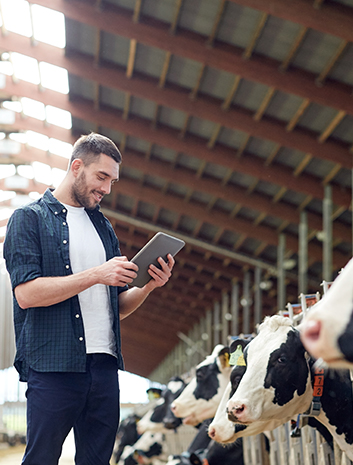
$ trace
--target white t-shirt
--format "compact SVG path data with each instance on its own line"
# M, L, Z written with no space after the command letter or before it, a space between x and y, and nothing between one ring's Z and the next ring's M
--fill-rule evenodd
M89 288L78 294L79 301L82 314L85 334L86 349L87 353L107 353L115 356L115 340L112 325L112 313L108 286L102 284L98 284ZM102 264L106 262L106 255L104 247L98 233L83 207L73 207L69 205L65 205L67 209L67 221L69 228L69 250L72 272L77 273Z

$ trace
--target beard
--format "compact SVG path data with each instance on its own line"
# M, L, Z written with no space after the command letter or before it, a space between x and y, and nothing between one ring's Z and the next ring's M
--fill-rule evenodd
M75 180L72 186L71 191L71 195L74 201L79 205L87 209L92 210L97 206L99 202L94 199L92 195L93 192L88 189L85 172L83 171Z

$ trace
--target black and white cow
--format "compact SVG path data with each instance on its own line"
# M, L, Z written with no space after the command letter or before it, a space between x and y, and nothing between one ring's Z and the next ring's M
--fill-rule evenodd
M353 368L353 259L351 259L332 284L321 300L310 309L300 327L302 341L308 352L316 358L322 358L328 366L339 368Z
M125 448L120 460L119 465L135 465L139 464L152 465L167 461L168 457L167 446L164 434L159 432L156 433L152 432L145 432L134 445L128 448Z
M171 403L178 397L187 384L179 377L172 377L169 381L165 389L162 390L161 397L156 402L154 406L142 417L137 426L138 433L143 435L146 431L153 432L162 432L165 428L170 429L176 429L181 423L181 419L175 417L171 410Z
M352 461L353 457L353 413L352 384L348 370L341 371L331 370L325 371L324 375L315 373L315 360L308 355L300 339L299 331L292 327L289 319L277 315L272 317L267 317L260 326L259 333L247 346L244 351L246 370L236 390L227 403L228 418L237 423L247 426L259 421L282 420L308 411L312 403L314 392L321 403L320 413L316 418L328 429L339 446Z
M170 456L167 465L221 465L243 465L243 452L241 439L235 443L225 447L212 441L207 433L210 420L205 420L199 429L199 431L190 445L187 451L180 455L176 455Z
M114 454L115 459L115 463L118 463L123 452L126 446L131 446L138 440L139 436L137 429L137 423L140 419L139 415L133 414L127 417L120 423L118 432L117 437L117 448Z
M238 338L230 345L230 358L232 359L236 352L240 350L238 354L237 359L241 356L241 361L239 366L235 360L230 376L230 380L224 392L220 403L218 407L214 418L209 427L208 433L211 438L216 441L223 444L229 444L233 443L238 439L247 436L256 435L263 432L270 431L283 424L283 420L258 421L248 425L236 424L229 419L226 411L228 401L234 394L237 389L242 378L245 373L246 369L243 353L244 349L251 340Z
M196 375L189 383L181 394L172 404L172 411L176 417L183 418L183 423L195 426L203 421L207 419L213 418L224 391L228 383L231 370L229 363L229 348L222 345L217 345L214 349L211 355L207 356L205 360L196 367Z

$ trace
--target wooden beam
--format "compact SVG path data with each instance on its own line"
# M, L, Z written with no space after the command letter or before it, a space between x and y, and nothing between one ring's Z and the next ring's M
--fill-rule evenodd
M134 24L130 13L125 10L115 11L103 10L98 16L94 7L86 4L84 10L79 2L74 0L69 2L65 0L32 0L30 1L64 13L66 17L88 24L110 33L115 34L131 39L135 39L143 44L165 50L177 55L204 63L205 65L240 75L244 78L252 80L304 98L309 98L319 104L345 110L351 114L353 110L349 100L350 90L345 86L341 86L327 82L325 89L317 87L313 81L312 76L300 70L293 70L283 80L283 74L278 69L278 65L272 61L261 58L244 61L242 57L242 51L235 48L230 52L228 43L226 47L219 46L210 49L206 44L203 37L191 37L186 32L180 33L176 36L171 36L166 28L162 25L144 23ZM289 3L282 0L272 0L268 1L254 0L230 0L236 3L266 12L290 21L305 22L309 27L333 34L353 42L353 34L351 9L347 9L348 13L343 13L336 7L326 7L318 11L313 9L305 0L296 0ZM7 49L7 37L2 37L2 48Z
M93 69L92 60L82 56L76 56L69 59L64 55L62 50L39 44L52 53L46 58L53 60L54 54L70 73L86 78L88 75L103 86L115 88L141 98L152 100L161 105L177 109L189 115L221 124L225 127L242 131L253 136L265 139L306 153L310 152L314 157L328 160L332 160L332 153L335 153L335 161L350 169L352 164L351 156L347 150L338 144L328 141L324 145L319 143L316 138L301 130L292 131L289 134L280 122L275 123L268 119L255 122L250 113L242 109L232 109L227 112L222 111L221 107L213 102L213 100L205 98L191 101L187 93L168 88L160 89L154 80L148 79L129 79L124 72L116 69ZM35 55L39 46L34 48L29 45L27 40L26 55ZM10 86L8 78L7 83L7 91L15 93L16 84ZM22 37L18 36L11 42L23 44ZM43 101L48 90L38 100ZM57 103L57 107L61 108L61 104ZM349 111L353 113L353 105ZM27 83L21 82L21 87ZM46 61L43 54L42 61Z
M113 128L127 135L135 136L137 133L143 140L174 150L178 153L185 153L204 161L214 163L214 154L206 147L207 141L189 134L187 140L180 137L179 131L169 128L162 128L160 124L157 130L151 131L150 122L142 120L136 117L132 120L124 120L116 110L111 112L101 110L99 111L94 110L93 105L82 101L71 102L65 99L62 95L52 91L41 93L31 84L22 82L18 88L15 84L10 93L39 99L39 95L43 94L41 98L45 97L46 102L59 107L64 107L78 118L89 120L95 123L99 123L102 127ZM276 165L266 167L258 158L248 154L240 160L234 156L234 151L219 144L217 148L217 163L233 171L245 173L262 180L300 192L323 200L323 188L312 175L302 174L298 184L298 178L294 178L290 169ZM31 118L27 118L23 120L17 118L13 128L22 130L25 128L39 131L46 134L44 123ZM340 187L332 186L334 203L338 206L350 207L351 201L350 191L343 191ZM58 133L69 134L67 130L61 131L59 127ZM49 126L49 131L53 132L53 128Z

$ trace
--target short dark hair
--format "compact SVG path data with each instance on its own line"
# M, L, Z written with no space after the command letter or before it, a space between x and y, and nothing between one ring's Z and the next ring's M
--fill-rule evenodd
M92 133L88 135L83 135L76 141L74 145L73 150L70 161L70 166L75 159L81 159L86 167L93 162L102 154L104 154L110 157L120 164L122 162L122 158L121 154L119 150L113 141L106 137L100 134L96 133Z

